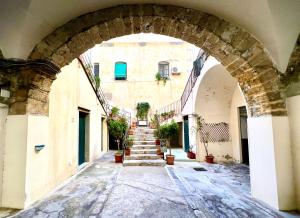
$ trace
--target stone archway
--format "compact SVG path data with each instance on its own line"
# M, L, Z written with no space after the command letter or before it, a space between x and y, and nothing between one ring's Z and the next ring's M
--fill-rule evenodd
M269 56L265 50L263 45L247 32L231 23L212 15L196 10L173 6L145 4L147 5L124 5L100 10L86 14L72 20L58 28L36 45L28 59L45 59L50 61L60 67L62 67L70 62L86 50L103 41L125 35L144 32L166 35L181 39L200 47L219 60L233 76L237 78L244 94L249 108L250 116L257 116L269 114L281 116L286 114L285 100L280 90L280 86L279 73Z

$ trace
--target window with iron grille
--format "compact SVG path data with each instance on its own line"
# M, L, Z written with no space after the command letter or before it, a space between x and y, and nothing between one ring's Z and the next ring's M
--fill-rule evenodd
M127 78L127 63L125 62L116 62L115 65L115 69L114 73L115 77L115 80L126 80Z
M169 63L165 61L161 61L160 63L159 61L158 67L158 71L161 75L163 77L169 77Z
M94 68L93 69L94 75L95 77L99 77L99 73L100 69L99 63L94 63Z

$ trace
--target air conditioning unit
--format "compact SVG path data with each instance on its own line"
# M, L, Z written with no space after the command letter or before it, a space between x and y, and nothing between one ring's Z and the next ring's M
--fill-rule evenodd
M179 72L177 67L172 67L171 71L172 75L180 75L180 72Z

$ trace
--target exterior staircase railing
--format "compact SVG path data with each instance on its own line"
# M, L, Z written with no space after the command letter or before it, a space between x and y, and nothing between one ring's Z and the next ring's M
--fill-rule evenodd
M91 57L89 53L87 52L86 52L81 55L80 55L78 59L86 74L102 106L107 115L108 114L110 110L110 106L108 102L100 85L97 85L96 79L95 79L93 71L93 66L91 61Z
M193 64L193 68L191 72L189 77L182 95L180 100L181 102L181 112L185 106L185 105L196 82L198 77L199 77L204 64L208 56L208 54L202 50L200 49L199 53L196 59Z
M165 120L181 114L181 103L180 99L179 99L157 110L156 113L160 115L160 119L163 121Z

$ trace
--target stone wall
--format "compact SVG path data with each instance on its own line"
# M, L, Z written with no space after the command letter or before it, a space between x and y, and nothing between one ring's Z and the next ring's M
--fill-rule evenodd
M53 64L49 62L45 61L2 60L1 59L0 78L0 85L8 88L10 92L10 99L0 98L1 102L9 105L9 114L14 115L27 114L25 113L48 115L48 97L50 90L51 85L57 74L60 70Z
M286 115L286 109L284 96L280 90L281 85L278 72L263 45L250 34L244 30L224 20L212 15L196 10L172 6L147 4L145 5L124 5L100 10L86 14L72 20L58 28L36 45L29 58L32 59L47 59L61 67L69 63L86 50L98 43L116 37L136 33L145 32L149 32L176 37L191 43L205 50L220 61L233 76L237 78L247 101L251 116L258 116L266 114L279 115Z

